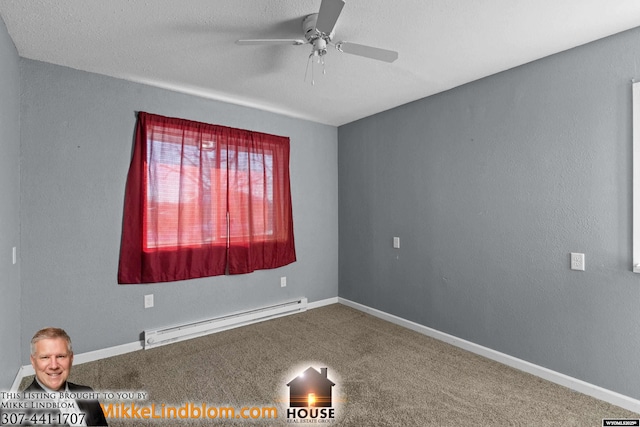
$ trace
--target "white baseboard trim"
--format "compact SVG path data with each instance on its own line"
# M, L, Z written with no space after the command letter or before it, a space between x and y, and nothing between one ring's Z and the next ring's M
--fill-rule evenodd
M81 364L98 360L140 350L144 349L143 348L142 340L130 343L116 346L89 352L74 355L74 364Z
M142 340L135 342L78 354L74 354L74 359L73 364L77 365L132 352L144 349ZM35 374L33 367L30 365L22 365L18 371L11 388L12 393L17 391L23 378ZM309 303L307 305L307 309L313 309L329 305L339 303L338 297L334 297Z
M606 389L526 361L474 343L399 317L340 297L339 303L388 321L471 352L511 367L528 373L578 392L640 414L640 400Z
M311 302L308 303L307 308L310 309L320 308L321 307L334 304L339 303L339 298L337 297L332 297L334 298L330 298L322 300Z

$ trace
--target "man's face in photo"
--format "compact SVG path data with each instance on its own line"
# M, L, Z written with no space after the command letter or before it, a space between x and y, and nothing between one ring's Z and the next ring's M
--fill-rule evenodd
M52 390L57 391L64 385L69 375L71 368L73 359L73 355L68 349L66 340L62 338L53 338L49 339L43 339L35 343L35 352L31 356L31 362L37 378L41 384Z

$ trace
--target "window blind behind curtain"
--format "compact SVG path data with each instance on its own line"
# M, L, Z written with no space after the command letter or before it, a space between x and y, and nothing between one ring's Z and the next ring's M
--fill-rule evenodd
M289 177L289 138L267 134L139 112L137 121L133 155L126 183L122 240L118 276L120 284L164 282L219 275L248 273L256 270L280 267L296 261Z

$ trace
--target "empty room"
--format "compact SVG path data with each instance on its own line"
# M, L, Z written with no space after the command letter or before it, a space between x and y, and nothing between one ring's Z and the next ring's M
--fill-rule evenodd
M640 2L629 0L506 1L222 0L218 1L60 0L0 0L0 425L259 425L326 424L351 426L556 425L640 425L640 105Z

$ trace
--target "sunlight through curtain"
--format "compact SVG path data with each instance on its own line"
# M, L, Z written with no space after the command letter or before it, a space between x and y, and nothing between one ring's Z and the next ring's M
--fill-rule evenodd
M284 266L296 260L294 242L289 176L289 138L139 112L133 154L126 185L123 228L118 278L120 284L163 282L226 274L238 274Z

